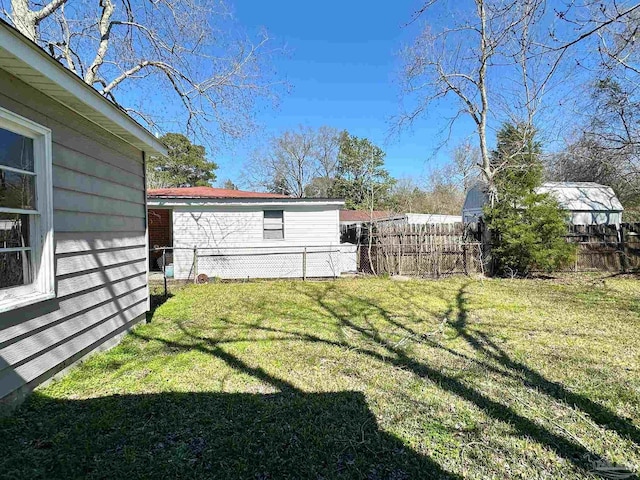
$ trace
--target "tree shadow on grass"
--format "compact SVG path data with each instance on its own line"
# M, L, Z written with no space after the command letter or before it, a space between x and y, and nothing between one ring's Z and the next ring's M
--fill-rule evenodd
M608 408L595 402L587 397L568 390L565 386L558 382L547 379L540 373L523 363L515 360L490 337L487 333L470 328L468 324L470 309L468 305L468 289L470 282L457 289L455 299L444 314L447 324L477 352L490 361L482 360L462 354L418 333L405 324L396 320L379 306L372 302L368 302L369 306L375 309L384 317L385 321L404 331L420 341L453 355L474 363L487 370L505 377L521 381L525 386L587 414L592 421L602 427L616 432L620 436L640 445L640 430L628 419L622 418ZM410 299L404 296L406 301Z
M360 353L365 354L398 368L405 369L472 404L490 417L512 427L516 435L529 438L552 451L585 473L591 470L594 462L610 463L574 440L547 429L535 421L519 413L509 406L488 396L457 378L450 376L431 366L407 355L404 350L388 340L368 322L367 329L355 323L330 301L326 298L330 288L322 292L300 292L311 298L342 325L356 332L369 341L385 350L385 354L361 348L354 348ZM502 356L492 355L505 370L493 369L499 373L512 376L514 370L528 374L535 389L539 388L545 393L563 401L576 400L580 407L597 419L607 419L601 423L615 430L620 434L635 439L638 430L632 425L601 406L582 396L570 393L562 386L546 380L543 376L512 361L502 351ZM457 315L451 324L476 349L482 349L481 341L466 332L468 313L463 287L458 293L456 299ZM341 291L341 301L358 302L375 311L391 324L398 326L403 325L392 318L391 314L373 301L351 296ZM411 332L406 326L401 327Z
M235 370L253 376L280 391L276 394L172 393L115 396L86 400L56 400L37 394L10 419L0 422L0 443L5 449L0 460L0 472L14 478L248 478L252 479L289 478L460 478L443 469L433 460L410 449L398 439L380 430L362 394L349 391L334 393L305 393L285 379L277 378L260 366L250 365L222 348L223 344L247 339L227 337L219 341L190 333L179 325L188 338L184 343L146 336L137 330L131 334L149 341L159 341L178 351L197 350L224 361ZM301 294L307 295L337 326L350 329L375 348L336 341L296 330L240 323L231 325L262 330L283 336L269 340L316 342L346 349L408 371L475 406L491 418L509 425L517 435L529 438L567 460L586 473L597 456L575 441L548 429L464 382L408 355L404 349L393 343L366 318L369 309L388 322L436 348L447 349L431 339L423 338L374 301L339 292L340 296L328 297L335 288L309 289L298 287ZM488 338L469 328L466 292L463 286L449 312L451 326L494 363L477 359L478 365L484 365L505 376L529 379L531 386L552 397L570 401L583 410L594 409L593 415L621 434L635 435L634 427L617 417L596 417L605 408L583 397L572 398L562 385L557 386L529 368L512 360ZM364 315L366 326L356 323L355 317ZM281 315L274 304L272 315Z
M55 399L35 392L13 417L0 419L0 443L4 448L0 463L0 477L33 479L104 478L114 479L157 478L282 479L457 479L462 478L444 470L433 460L409 448L397 438L380 429L361 392L308 393L256 366L252 366L222 348L215 340L194 335L178 324L188 339L185 343L146 336L134 330L130 334L146 341L158 341L175 351L197 350L222 360L236 371L249 375L277 389L280 393L266 394L201 392L118 395L82 400ZM303 341L318 341L322 339L311 337Z
M362 394L358 392L345 391L333 393L316 393L288 392L272 394L170 393L113 396L83 400L58 400L35 394L16 416L1 423L0 433L3 449L0 470L5 478L127 478L314 479L344 478L373 479L454 478L431 460L406 447L400 440L380 430Z
M558 382L547 379L541 374L523 363L511 358L487 333L470 329L467 324L469 315L467 284L460 288L456 296L455 306L451 306L445 315L454 318L450 323L458 335L462 338L475 350L504 368L509 372L521 377L524 385L577 409L588 415L595 423L604 428L615 431L619 436L628 438L636 444L640 446L640 429L633 425L630 420L622 418L606 407L582 395L572 392Z
M531 368L510 358L506 352L498 347L486 334L468 329L469 309L466 297L466 284L458 290L454 302L445 314L451 327L477 351L490 361L468 357L414 331L374 301L339 292L339 297L329 298L335 287L331 286L325 289L308 289L297 287L300 293L310 298L341 327L349 328L378 348L374 350L344 341L340 342L295 330L240 323L232 325L282 334L282 338L270 338L269 341L299 341L325 344L359 353L396 367L408 370L471 403L493 418L515 428L518 435L529 438L545 446L583 471L591 470L593 460L608 463L580 443L548 429L498 400L493 399L459 379L445 374L438 369L409 356L403 348L388 340L367 317L366 310L371 309L388 323L403 330L417 340L475 363L479 366L504 377L522 381L524 385L582 411L590 416L594 422L636 442L638 437L637 427L605 407L581 395L571 392L563 385L549 380ZM195 348L218 357L239 370L271 383L282 391L296 391L294 386L282 380L275 380L259 367L250 367L221 348L221 344L249 340L244 338L226 338L219 341L206 337L194 335L180 326L185 335L197 343L184 345L161 340L174 348ZM356 323L351 317L363 317L364 326ZM268 312L272 315L279 316L277 305Z

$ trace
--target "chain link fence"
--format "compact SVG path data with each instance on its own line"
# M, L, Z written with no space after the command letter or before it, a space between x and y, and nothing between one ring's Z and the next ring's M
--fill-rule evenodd
M254 279L303 278L335 278L341 275L341 248L334 246L314 246L312 247L282 247L274 248L270 247L246 248L205 248L197 250L196 259L196 270L199 275L206 274L209 278L232 279Z
M346 272L356 272L356 263L357 247L352 245L286 246L231 247L164 247L150 249L150 268L153 276L154 270L158 279L168 278L182 281L205 282L209 279L219 279L223 280L297 278L303 279L312 278L335 278Z

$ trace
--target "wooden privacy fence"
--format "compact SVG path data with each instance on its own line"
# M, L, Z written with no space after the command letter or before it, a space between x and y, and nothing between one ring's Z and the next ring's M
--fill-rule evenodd
M567 240L577 245L575 264L566 269L578 272L598 270L613 271L622 271L636 270L640 268L640 223L626 223L617 227L613 225L593 225L585 226L579 225L571 227Z
M470 232L466 231L461 223L456 224L396 225L378 225L371 229L371 238L364 236L360 245L360 270L367 273L438 277L444 275L458 273L481 273L483 269L481 254L481 245Z
M474 232L458 224L402 225L375 225L370 228L365 227L356 235L359 246L358 269L362 273L438 277L443 275L461 273L467 274L486 273L482 246L479 232ZM563 270L579 272L598 270L623 272L640 269L640 223L626 224L618 226L612 225L571 226L566 241L576 244L576 257L573 264L568 266Z

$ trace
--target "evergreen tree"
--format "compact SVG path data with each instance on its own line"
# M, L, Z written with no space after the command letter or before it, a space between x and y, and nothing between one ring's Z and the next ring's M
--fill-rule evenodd
M150 157L147 163L147 170L148 188L188 187L197 186L208 186L216 179L215 170L219 167L215 163L207 160L205 147L193 144L186 136L178 133L167 133L159 139L167 146L168 156L164 157Z
M347 132L342 132L339 139L338 163L336 176L328 192L330 197L345 198L346 207L350 209L364 209L371 210L379 208L386 204L392 187L395 181L384 167L385 152L366 138L360 138L351 135Z
M230 179L228 179L224 182L223 187L224 189L233 190L238 190L238 188L236 184Z
M568 229L567 222L567 212L563 211L556 200L547 193L537 193L536 189L541 186L543 178L543 166L540 159L541 145L535 139L535 130L524 124L515 125L507 124L498 132L496 149L492 153L491 160L496 170L495 183L497 190L497 199L494 204L485 207L485 219L491 234L491 253L498 274L525 276L536 269L549 272L557 269L571 260L575 252L574 246L568 243L565 238Z

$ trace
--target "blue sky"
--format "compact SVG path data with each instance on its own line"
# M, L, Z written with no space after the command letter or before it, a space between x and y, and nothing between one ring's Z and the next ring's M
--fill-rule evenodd
M400 62L397 54L403 44L409 42L415 33L417 25L407 28L402 27L421 2L410 0L389 1L335 0L312 2L285 0L262 1L248 0L234 0L234 10L237 21L250 32L264 26L277 45L285 45L287 54L275 59L276 72L291 84L290 92L283 95L279 107L261 112L257 120L264 128L259 134L230 150L223 150L213 157L219 165L218 179L239 179L241 167L254 143L267 136L302 125L315 126L329 125L369 139L383 147L387 153L386 164L392 175L421 177L448 156L449 150L444 148L434 159L433 150L442 140L438 133L446 121L447 112L437 110L431 118L419 121L411 131L406 131L399 137L389 137L390 118L398 113L400 108L399 89L396 80Z

